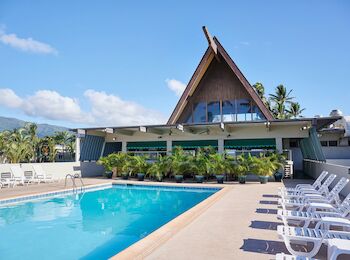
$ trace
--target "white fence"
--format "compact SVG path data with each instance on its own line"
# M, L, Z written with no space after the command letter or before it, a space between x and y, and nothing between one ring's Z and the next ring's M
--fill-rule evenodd
M102 166L98 165L94 162L55 162L53 163L36 163L41 165L43 169L47 174L51 174L53 177L60 178L64 178L68 174L81 173L82 177L91 177L102 176L104 169ZM34 171L32 165L35 163L22 163L20 165L24 171ZM0 173L6 172L10 172L10 164L0 164Z
M335 174L338 176L332 184L331 187L333 187L341 177L345 177L350 179L350 166L346 166L334 164L326 162L314 161L315 160L304 159L303 166L304 164L304 172L311 177L315 179L319 176L322 171L327 171L330 173ZM345 196L350 193L350 184L349 184L342 190L341 194Z

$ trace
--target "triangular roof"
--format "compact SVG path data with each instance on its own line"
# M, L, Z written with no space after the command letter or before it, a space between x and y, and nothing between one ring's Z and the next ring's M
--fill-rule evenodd
M271 112L264 104L261 98L255 91L243 74L234 62L220 43L216 37L212 38L204 26L203 28L209 43L209 47L208 47L195 71L183 93L178 102L167 123L168 124L175 124L186 106L188 99L194 92L206 71L213 60L215 58L220 61L222 59L226 62L232 71L242 84L245 89L254 101L268 121L273 120L273 116Z

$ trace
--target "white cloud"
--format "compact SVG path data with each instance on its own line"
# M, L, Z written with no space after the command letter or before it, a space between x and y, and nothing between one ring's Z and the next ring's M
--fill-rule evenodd
M88 90L83 94L88 99L91 104L91 114L95 119L97 124L100 125L123 126L134 125L161 124L166 122L166 118L159 112L154 110L148 109L134 102L124 100L117 96L98 91L92 90Z
M3 88L5 89L0 89L0 105L5 106L11 108L17 108L21 106L22 104L22 99L18 96L16 94L13 90L8 88Z
M86 113L82 112L77 100L69 97L61 96L58 92L49 90L39 90L32 96L27 97L23 102L21 108L27 115L35 117L40 117L49 119L54 120L65 120L78 123L92 123L94 120Z
M58 92L49 90L40 90L29 96L20 98L12 89L5 88L0 90L0 106L16 109L32 117L38 117L51 120L58 120L72 123L76 123L99 126L108 126L106 125L117 126L141 125L166 123L166 119L162 113L151 109L146 108L139 104L131 101L124 100L117 96L94 90L89 90L85 91L84 96L90 105L90 109L86 111L82 110L78 100L73 98L60 95Z
M182 83L182 82L175 79L166 79L166 81L168 88L174 92L177 96L181 96L186 87L186 84Z
M8 45L14 48L18 49L22 51L35 53L46 54L58 54L57 50L48 44L41 42L35 40L31 38L21 38L19 37L15 34L6 34L4 30L0 28L0 40L3 44Z
M23 98L19 97L12 89L5 88L0 90L0 106L16 109L20 110L27 115L34 117L39 117L52 120L63 120L71 122L80 123L92 123L94 120L88 114L81 111L78 101L72 98L62 96L58 93L54 91L46 90L41 90L37 91L34 95Z

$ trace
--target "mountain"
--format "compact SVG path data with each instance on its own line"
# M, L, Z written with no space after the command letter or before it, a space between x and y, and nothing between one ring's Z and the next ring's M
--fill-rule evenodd
M0 132L6 130L10 130L22 127L28 122L14 118L9 118L0 116ZM39 137L45 137L43 136L53 135L55 132L60 131L68 131L68 128L60 126L45 124L37 124L38 128L37 132Z

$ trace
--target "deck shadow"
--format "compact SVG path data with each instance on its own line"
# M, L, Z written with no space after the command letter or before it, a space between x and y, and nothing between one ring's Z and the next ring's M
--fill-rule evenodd
M263 204L278 205L278 201L264 200L260 200L259 203L262 204Z
M275 216L278 212L278 210L276 209L260 208L257 208L256 211L256 213L267 214L275 214Z
M265 254L276 255L277 253L281 253L281 252L289 254L284 244L284 242L280 241L265 240L255 239L244 239L243 245L239 248L245 251L259 253Z
M255 220L256 221L252 221L250 226L249 227L257 229L273 230L277 230L277 226L279 225L283 225L283 223L281 222L262 221Z
M277 195L269 194L263 194L262 197L269 198L281 198Z

